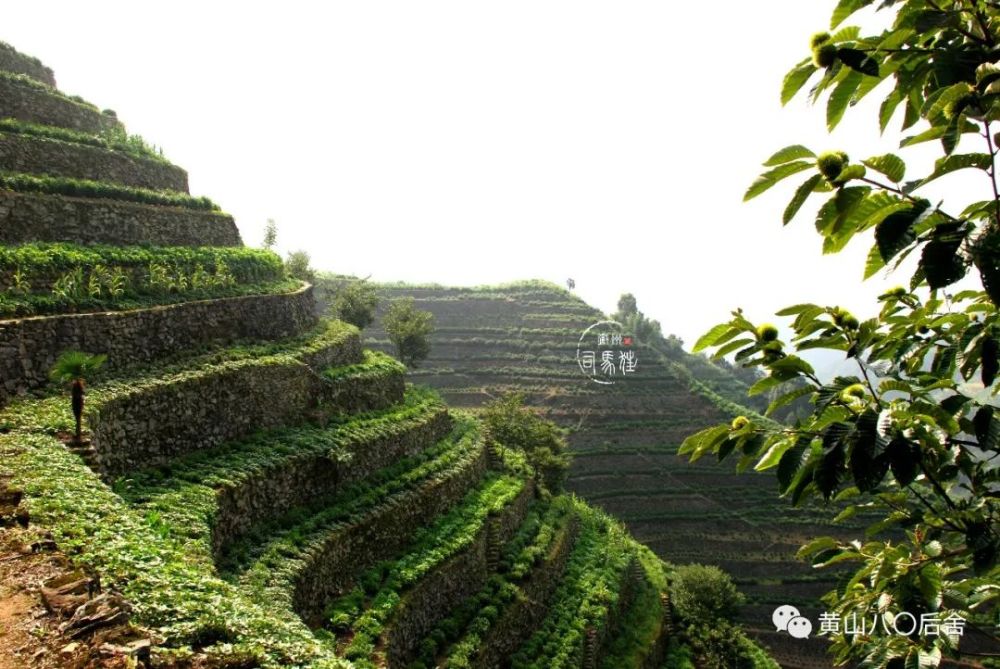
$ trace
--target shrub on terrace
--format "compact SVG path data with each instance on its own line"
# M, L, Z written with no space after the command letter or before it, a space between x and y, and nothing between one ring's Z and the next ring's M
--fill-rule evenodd
M550 421L544 419L524 406L522 394L512 393L503 396L487 405L481 414L488 436L503 447L517 449L523 451L539 476L541 487L554 494L560 492L566 478L570 462L567 443L563 430Z

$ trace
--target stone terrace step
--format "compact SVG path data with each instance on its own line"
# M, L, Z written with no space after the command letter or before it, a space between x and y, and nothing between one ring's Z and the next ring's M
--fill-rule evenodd
M22 79L4 74L0 74L0 118L15 118L22 121L44 125L56 126L95 134L108 130L122 127L120 122L114 117L101 113L97 108L76 101L64 96L54 89L29 79Z
M519 535L532 526L532 533L519 543L513 542L497 574L491 577L486 587L475 596L467 600L437 627L447 637L455 637L454 626L461 625L457 640L444 650L438 645L434 666L473 666L485 669L499 669L536 628L547 613L552 595L559 583L578 534L580 522L565 498L559 498L533 523L529 522L519 531ZM420 659L430 666L431 659L424 650ZM493 607L493 612L486 611L487 607Z
M186 171L170 163L149 158L142 158L122 152L100 147L25 134L0 132L0 169L20 173L56 176L93 180L155 190L165 190L188 193L188 177Z
M242 242L232 216L223 213L168 206L153 205L104 199L96 199L0 190L0 244L22 244L32 242L64 242L82 244L105 244L115 246L240 246Z
M321 333L304 342L296 340L286 349L279 348L268 355L211 363L194 359L189 367L165 376L155 371L133 380L104 387L88 405L87 420L102 475L107 478L115 478L131 471L167 464L176 457L248 435L256 430L276 427L304 418L307 411L316 407L328 385L319 373L327 367L354 364L363 361L358 329L335 321Z
M328 602L346 593L364 570L402 551L418 529L451 507L481 480L487 470L488 454L477 431L469 421L460 419L451 435L420 453L401 460L370 478L364 485L356 485L346 489L324 509L276 532L268 541L251 552L256 556L239 578L243 587L255 596L281 602L314 626L321 624L323 612Z
M112 369L154 360L186 350L209 344L225 344L240 340L259 341L279 340L300 335L317 324L312 286L304 286L294 293L204 300L131 311L58 315L0 321L0 406L16 394L43 387L49 382L48 373L60 351L77 350L108 355L108 367Z
M20 52L9 45L0 41L0 71L24 75L49 86L55 88L56 83L53 71L36 58Z
M495 569L489 554L491 545L503 547L513 538L524 519L535 496L534 480L527 479L513 498L501 508L490 512L470 542L445 560L432 567L413 587L402 592L394 611L386 620L386 630L383 636L384 650L383 666L396 667L406 666L413 658L422 640L450 610L481 589ZM444 542L431 548L428 557L406 556L400 567L412 569L443 553L447 556L447 550L455 540L444 536Z
M133 502L168 513L176 507L200 508L203 520L194 536L208 534L214 558L225 565L230 546L239 541L241 550L250 545L278 519L295 509L297 514L318 505L400 459L419 455L451 430L451 419L446 409L433 394L412 391L402 405L386 408L400 399L390 392L363 414L342 418L328 427L309 426L264 432L244 441L228 444L172 461L166 479L159 469L139 473L127 483L126 493ZM398 372L386 382L391 386L403 376Z

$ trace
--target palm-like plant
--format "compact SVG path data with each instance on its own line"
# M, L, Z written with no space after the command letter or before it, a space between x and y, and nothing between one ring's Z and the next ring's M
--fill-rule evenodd
M76 425L75 441L79 444L82 440L82 420L85 392L84 387L86 379L102 366L106 360L107 355L93 355L78 351L66 351L60 355L50 373L50 379L64 383L71 383L71 403Z

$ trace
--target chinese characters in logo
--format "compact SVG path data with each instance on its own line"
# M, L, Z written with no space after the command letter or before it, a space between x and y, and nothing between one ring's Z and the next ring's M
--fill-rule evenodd
M578 345L577 354L578 365L582 372L594 382L605 385L615 384L616 380L637 373L638 361L633 337L622 332L622 326L614 321L603 321L593 325L584 332Z

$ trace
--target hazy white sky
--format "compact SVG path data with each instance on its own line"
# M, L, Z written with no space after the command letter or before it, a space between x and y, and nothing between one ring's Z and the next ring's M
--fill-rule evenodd
M885 282L860 283L867 243L857 243L840 255L823 257L808 205L794 225L783 230L779 217L795 183L746 205L740 199L764 159L783 145L802 142L816 149L841 148L860 158L896 148L878 137L871 107L855 110L834 137L826 136L824 111L798 99L783 110L777 98L783 73L808 53L808 36L826 27L834 0L721 0L713 3L508 0L325 2L33 2L6 5L0 38L53 66L61 89L115 110L131 131L141 134L189 171L193 193L209 195L235 216L247 244L258 245L268 216L279 221L279 250L306 249L320 269L398 280L470 285L539 277L561 283L572 276L582 297L608 312L625 290L637 294L639 307L689 343L738 305L759 320L785 305L806 300L842 304L868 315ZM967 187L956 175L940 182L950 195Z

